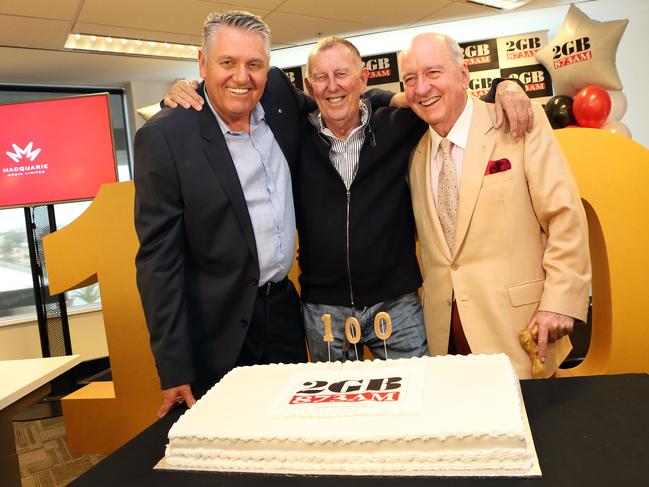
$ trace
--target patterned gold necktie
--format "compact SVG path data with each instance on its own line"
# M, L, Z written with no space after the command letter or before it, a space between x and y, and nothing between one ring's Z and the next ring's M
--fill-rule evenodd
M447 139L442 139L440 145L443 156L443 162L438 181L438 214L449 250L453 252L456 229L458 202L458 196L456 167L451 155L452 143Z

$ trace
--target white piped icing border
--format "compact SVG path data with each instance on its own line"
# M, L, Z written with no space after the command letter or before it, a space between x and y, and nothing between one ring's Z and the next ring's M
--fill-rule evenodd
M507 355L430 357L372 362L370 369L379 371L383 368L393 371L403 367L425 370L423 364L442 360L447 364L456 361L503 361L519 415L507 431L495 429L478 434L461 428L424 437L416 435L388 434L377 434L360 437L358 433L332 432L331 436L311 436L305 431L301 437L266 434L262 431L240 432L236 435L183 434L186 412L170 430L166 461L171 465L180 468L261 472L331 474L331 465L336 464L336 470L348 475L363 474L399 475L420 474L449 475L482 473L486 475L525 473L532 465L531 449L526 440L526 424L522 409L519 383ZM368 369L362 362L335 363L279 364L273 368L299 371L292 377L300 377L323 371L327 373L344 371L345 377L356 370ZM225 376L217 387L213 388L193 408L204 408L208 398L218 393L221 388L237 384L242 371L269 366L252 366L236 369ZM287 418L279 403L294 385L290 383L269 410L270 417ZM445 442L462 443L469 440L477 444L468 451L444 451ZM503 441L512 448L475 448L478 444ZM331 411L322 412L313 407L307 417L331 417ZM365 416L364 406L354 407L343 414ZM397 409L385 415L408 414L406 409ZM393 444L401 451L386 452L385 446ZM321 448L317 454L305 453L304 449ZM408 452L407 448L414 448L415 452ZM416 374L423 379L424 373ZM424 389L419 382L417 388Z

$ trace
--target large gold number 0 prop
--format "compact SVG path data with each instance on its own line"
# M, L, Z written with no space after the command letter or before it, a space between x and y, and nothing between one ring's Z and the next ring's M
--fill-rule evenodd
M64 228L45 237L44 246L51 294L59 293L99 282L103 308L103 315L113 382L94 382L64 398L62 405L69 447L72 452L110 453L153 422L160 402L160 390L138 291L136 287L134 260L138 245L133 223L134 187L131 182L103 185L94 201L79 218Z
M649 372L649 327L645 324L648 311L646 295L646 277L649 272L649 229L647 213L649 209L649 150L626 138L598 129L565 129L555 131L575 175L588 217L593 275L592 285L593 303L591 343L585 360L576 368L560 371L559 375L585 375L636 372Z

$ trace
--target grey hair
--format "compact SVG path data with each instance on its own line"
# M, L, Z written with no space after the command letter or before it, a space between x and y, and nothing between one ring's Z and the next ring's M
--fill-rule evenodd
M245 11L227 11L225 12L213 12L208 15L203 26L202 51L207 51L216 33L221 26L228 27L246 32L258 33L264 41L266 52L270 54L270 28L260 17Z
M442 35L445 39L447 48L451 58L454 63L456 67L461 68L464 64L464 51L454 39L446 35Z
M461 68L464 64L464 51L454 39L448 35L435 33L428 33L420 34L414 37L410 44L418 37L423 36L434 36L443 40L445 43L452 62L454 63L456 67ZM403 54L409 50L410 45L405 50L398 52L398 61L400 72Z
M309 77L312 75L311 66L314 56L318 53L332 48L339 45L345 47L352 55L358 63L359 69L363 70L364 64L361 55L356 46L346 39L335 36L330 36L321 40L313 47L308 56L306 68L307 68L307 76Z

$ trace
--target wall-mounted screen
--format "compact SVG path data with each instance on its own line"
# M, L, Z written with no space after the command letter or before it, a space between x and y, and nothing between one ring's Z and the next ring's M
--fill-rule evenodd
M112 136L108 93L0 105L0 208L27 206L92 199L102 184L117 182L116 160Z

